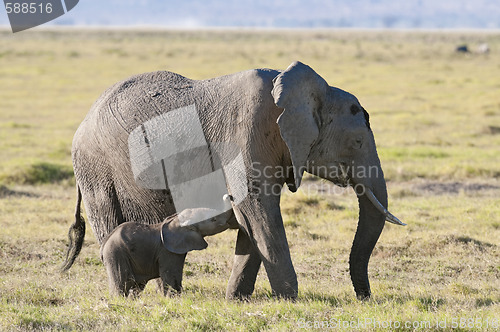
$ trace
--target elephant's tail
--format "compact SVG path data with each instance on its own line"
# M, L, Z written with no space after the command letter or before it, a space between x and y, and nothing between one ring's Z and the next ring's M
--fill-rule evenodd
M79 254L81 250L83 244L85 233L86 228L84 219L81 215L80 209L82 197L80 188L77 183L77 200L75 214L75 221L70 227L68 234L69 241L68 248L65 261L61 269L62 272L67 271L73 264L76 258Z

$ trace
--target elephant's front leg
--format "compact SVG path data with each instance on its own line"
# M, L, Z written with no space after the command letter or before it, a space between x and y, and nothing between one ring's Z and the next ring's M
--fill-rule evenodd
M273 291L273 295L284 298L296 298L298 290L297 277L291 259L287 240L279 206L279 195L260 195L256 198L248 197L236 207L239 211L237 215L239 223L243 226L248 236L241 231L238 235L235 260L227 294L230 297L249 296L253 289L261 259L265 268Z
M170 297L174 295L180 294L182 290L182 277L186 254L176 254L168 252L165 248L159 258L159 269L160 277L162 281L163 285L163 292L165 296Z

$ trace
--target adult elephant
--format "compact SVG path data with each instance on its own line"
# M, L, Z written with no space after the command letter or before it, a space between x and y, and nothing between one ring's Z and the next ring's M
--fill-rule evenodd
M371 253L387 220L396 223L403 224L387 211L387 191L367 113L353 95L328 85L310 66L295 61L283 72L266 69L252 70L198 82L170 72L161 71L134 76L111 87L97 100L74 136L72 154L78 193L76 220L70 229L70 244L64 269L70 268L82 246L85 225L80 213L80 202L82 198L93 231L99 243L118 225L127 221L158 223L179 209L174 202L173 185L179 185L177 170L165 165L186 141L194 141L189 132L201 133L209 146L211 142L228 143L238 151L243 171L227 175L231 167L224 167L228 192L240 191L239 198L231 204L239 229L236 244L234 263L226 294L227 298L245 298L252 294L261 262L265 267L274 295L286 298L296 298L298 290L297 280L290 254L279 205L281 188L286 183L293 193L300 186L304 170L340 185L354 184L359 202L359 221L349 260L351 277L358 299L371 297L367 268ZM203 162L199 158L200 153L188 154L177 164L179 170ZM220 159L234 158L235 153L220 150ZM163 157L158 146L168 150ZM206 166L196 166L198 172ZM217 168L211 159L213 171Z

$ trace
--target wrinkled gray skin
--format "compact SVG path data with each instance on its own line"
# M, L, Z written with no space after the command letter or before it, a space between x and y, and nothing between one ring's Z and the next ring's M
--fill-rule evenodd
M207 141L234 143L242 150L246 167L254 166L247 174L249 194L244 201L233 207L239 227L233 267L226 294L227 298L245 298L252 294L259 267L263 263L275 296L295 299L298 289L297 280L290 254L280 209L280 188L286 183L293 192L299 187L304 170L340 185L345 185L349 181L371 189L383 206L387 208L386 185L366 112L354 96L342 90L329 86L313 69L297 61L282 72L267 69L253 70L202 81L192 80L170 72L154 72L134 76L111 87L97 100L74 136L72 152L76 180L93 231L100 243L112 230L125 221L146 220L152 224L162 222L165 217L174 213L173 200L168 190L151 190L140 187L134 181L129 158L127 139L130 132L146 121L160 114L195 103ZM351 278L358 298L364 299L370 296L367 268L371 253L383 229L385 217L368 200L362 190L358 193L359 207L359 221L349 260ZM81 247L83 222L77 201L76 223L70 228L70 235L76 237L75 243L70 243L65 269L70 267ZM370 174L352 174L341 176L329 169L338 169L339 165L362 167L373 170ZM272 172L268 170L285 168L289 172Z
M107 270L110 290L113 294L122 296L137 295L143 290L149 280L156 278L160 278L163 284L164 296L173 293L180 293L182 288L182 274L186 253L193 250L201 250L206 248L207 244L203 237L225 231L230 226L224 221L231 215L227 213L214 218L209 219L187 227L180 227L177 216L169 217L163 223L150 225L131 222L122 223L105 238L101 247L101 258Z

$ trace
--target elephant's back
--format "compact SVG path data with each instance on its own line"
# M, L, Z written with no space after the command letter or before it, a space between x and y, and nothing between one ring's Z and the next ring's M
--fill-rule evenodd
M238 89L245 90L244 97L252 96L247 103L258 104L262 90L272 90L272 80L279 72L274 70L264 69L254 69L246 71L204 80L193 80L169 71L158 71L135 75L116 83L103 92L99 98L95 101L85 119L78 130L87 133L92 130L94 136L98 137L107 133L117 137L128 135L135 129L147 121L161 114L193 104L198 104L201 113L210 107L211 102L217 104L217 98L228 100L232 97L237 97L240 103L243 96L239 95Z
M151 118L169 111L171 107L175 105L175 100L183 100L186 96L191 94L193 86L195 81L174 73L166 71L158 71L136 75L115 84L103 92L101 96L95 101L82 125L86 122L89 122L89 126L96 128L101 128L108 131L116 127L116 129L129 133L138 126Z

